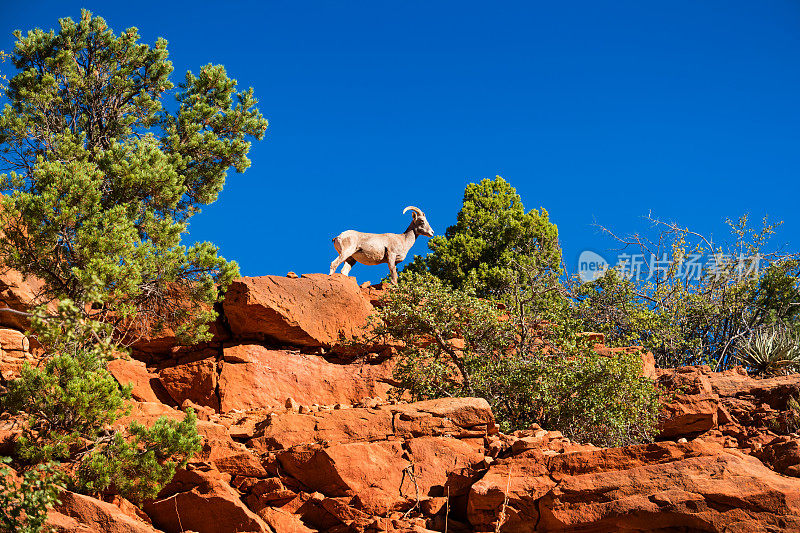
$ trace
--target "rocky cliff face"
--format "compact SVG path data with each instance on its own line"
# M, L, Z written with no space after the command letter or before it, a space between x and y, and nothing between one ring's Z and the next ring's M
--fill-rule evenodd
M113 361L108 368L120 382L134 384L132 418L149 424L160 416L182 417L179 407L192 406L198 411L204 450L166 486L157 499L138 508L120 498L105 501L67 492L49 520L55 529L66 532L233 532L494 531L517 532L552 531L800 531L800 442L785 402L800 391L800 376L756 380L740 370L716 373L703 366L660 371L648 366L645 372L675 394L666 406L658 443L609 449L571 442L558 432L536 427L510 435L500 434L489 405L477 397L409 403L388 400L392 381L391 347L375 346L371 353L355 357L338 341L363 330L379 289L357 286L352 277L310 275L296 278L270 276L239 279L230 289L211 342L196 347L178 347L169 335L136 343L133 359ZM36 360L21 323L0 317L0 369L4 381L13 378L22 362ZM18 277L0 280L5 303L21 309L36 290ZM12 420L0 420L0 453L8 453L16 433Z

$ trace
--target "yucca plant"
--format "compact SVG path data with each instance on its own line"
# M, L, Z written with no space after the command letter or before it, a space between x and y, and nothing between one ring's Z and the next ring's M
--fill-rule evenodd
M760 375L783 375L800 371L800 340L783 326L755 330L747 339L740 344L737 358L739 362L753 373Z

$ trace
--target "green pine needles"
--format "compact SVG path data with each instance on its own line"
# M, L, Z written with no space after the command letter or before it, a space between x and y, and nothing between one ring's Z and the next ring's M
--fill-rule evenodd
M17 40L11 59L18 73L9 80L7 95L10 102L0 115L0 171L4 171L2 187L13 194L2 199L0 218L6 238L0 241L0 255L6 265L46 281L46 298L71 299L81 309L91 304L91 316L127 332L134 321L138 332L155 332L170 326L187 342L206 340L219 293L238 273L237 265L222 258L211 243L180 244L190 219L203 206L214 202L222 189L229 167L241 173L249 166L250 139L262 139L268 124L258 111L252 89L239 92L221 65L205 65L197 74L187 73L177 92L170 78L173 69L163 38L151 46L139 42L135 27L116 35L101 18L83 10L80 20L61 19L59 31L14 32ZM166 106L163 98L173 94L177 105ZM89 287L99 288L96 299L90 297Z
M196 416L190 408L181 421L161 418L149 429L135 422L123 428L116 421L129 412L130 387L120 387L106 368L107 361L114 356L114 345L98 335L108 328L102 323L85 320L71 301L61 301L55 315L33 314L33 332L40 332L39 338L54 343L46 346L48 353L43 366L23 366L20 378L9 383L9 391L2 399L2 408L12 413L26 415L23 433L17 441L18 458L30 464L39 464L53 461L73 464L65 483L70 489L91 494L116 493L134 501L155 497L161 487L173 477L176 468L185 466L190 458L200 450L201 440L196 428Z
M102 447L96 447L79 464L77 484L83 491L102 492L110 489L136 502L155 497L163 486L172 479L176 469L185 467L191 457L201 449L201 439L196 432L196 415L188 408L185 418L179 421L162 418L149 428L133 421L125 432L115 432Z
M31 313L31 328L44 352L41 366L25 367L0 400L3 409L26 418L14 464L48 484L48 472L29 468L37 464L62 463L67 488L91 494L116 493L137 501L152 497L201 448L194 413L189 409L180 420L162 418L149 428L135 422L123 427L118 419L127 413L130 388L118 385L105 366L131 340L169 330L187 345L210 338L208 324L216 318L214 306L238 271L237 265L219 256L217 247L206 242L186 246L180 241L192 216L217 199L230 169L245 172L252 139L262 140L268 125L257 108L252 89L240 91L221 65L205 65L196 73L188 72L177 88L170 79L173 70L163 38L151 45L140 43L135 27L115 34L102 19L84 10L79 20L60 19L58 31L14 32L17 42L10 58L17 72L3 89L9 102L0 115L0 188L9 193L0 200L0 264L44 280L39 306ZM43 505L19 515L35 532Z
M12 478L11 471L5 464L11 461L9 457L0 457L0 507L3 511L0 515L0 533L39 533L44 531L49 508L58 502L58 483L62 477L55 468L53 463L43 464L26 472L16 481Z
M559 244L557 227L550 220L545 209L526 211L516 190L499 175L494 178L467 185L463 197L463 205L458 215L456 224L447 228L445 235L432 238L429 242L430 254L425 257L418 256L406 270L415 272L428 271L444 281L454 289L473 289L479 297L497 296L524 271L527 275L526 283L553 281L561 272L561 249Z

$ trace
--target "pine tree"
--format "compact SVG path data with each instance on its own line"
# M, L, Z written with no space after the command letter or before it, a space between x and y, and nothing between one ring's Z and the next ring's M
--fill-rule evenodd
M184 420L159 419L150 429L132 422L127 428L113 424L124 412L131 388L118 386L105 365L129 330L149 335L169 326L185 342L205 340L220 293L238 273L237 265L222 258L212 243L180 244L191 217L216 200L231 167L242 173L249 165L250 139L262 139L268 124L257 109L252 88L239 93L222 66L206 65L196 75L189 71L176 91L170 79L172 69L164 39L158 39L153 47L140 43L135 27L115 35L103 19L83 10L79 22L62 18L58 32L35 29L25 35L15 31L17 42L10 59L19 72L8 81L8 103L0 115L0 169L3 189L12 192L0 200L0 263L44 280L43 301L58 300L56 310L39 307L31 313L31 326L44 352L44 365L25 367L0 401L4 410L26 414L25 429L18 443L18 456L30 464L59 461L74 463L68 487L90 493L115 492L136 500L151 498L200 447L194 413L188 409ZM165 107L163 99L175 91L176 109Z
M47 299L70 299L94 318L128 326L133 319L155 331L170 325L188 340L201 340L207 335L205 324L214 317L211 305L218 300L218 287L224 288L237 274L237 265L220 257L212 243L180 244L190 218L204 206L216 201L231 167L242 173L248 166L249 138L262 139L268 124L257 109L252 88L240 93L221 65L205 65L196 75L188 71L176 94L177 108L170 111L162 101L174 91L166 40L158 39L154 46L140 43L136 27L115 35L103 19L83 10L79 22L61 18L59 31L15 31L17 42L10 59L19 72L10 79L7 96L10 101L0 116L0 162L4 189L13 192L2 199L0 219L6 238L0 241L0 259L8 266L44 279Z
M561 253L557 228L549 219L547 211L525 210L520 197L512 186L499 176L492 180L487 178L478 183L469 184L464 191L463 204L458 214L456 224L447 228L445 235L435 237L429 241L430 254L426 258L417 257L409 267L410 271L428 271L455 289L472 289L480 296L497 295L506 291L511 284L531 285L533 276L540 282L552 279L560 272Z

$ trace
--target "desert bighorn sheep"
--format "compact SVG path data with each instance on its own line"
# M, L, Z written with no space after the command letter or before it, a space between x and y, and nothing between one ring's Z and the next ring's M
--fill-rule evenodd
M412 210L412 221L403 234L386 233L382 234L367 233L350 230L346 230L333 239L333 244L339 255L330 265L330 274L332 274L340 264L345 263L341 273L347 275L352 266L357 262L367 265L376 265L388 262L392 283L397 284L396 263L403 261L419 235L433 237L434 231L428 223L424 214L419 208L412 206L407 206L402 213Z

